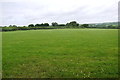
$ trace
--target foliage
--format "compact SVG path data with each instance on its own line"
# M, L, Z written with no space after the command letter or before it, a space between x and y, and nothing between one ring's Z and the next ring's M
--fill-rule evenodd
M84 28L89 28L89 24L82 24L81 26Z
M58 26L58 23L56 22L52 22L52 26Z
M77 21L73 21L71 22L66 24L66 26L68 26L74 28L79 26L79 23L75 22Z
M34 24L29 24L28 27L34 27Z
M106 23L92 24L80 24L75 21L72 21L66 24L58 24L57 22L53 22L51 26L50 27L49 23L45 23L37 24L33 25L35 24L30 24L27 26L23 26L9 25L8 27L6 26L2 27L2 31L9 31L24 30L30 30L45 29L57 29L72 28L97 28L112 29L118 29L118 27L119 29L118 24L114 23Z

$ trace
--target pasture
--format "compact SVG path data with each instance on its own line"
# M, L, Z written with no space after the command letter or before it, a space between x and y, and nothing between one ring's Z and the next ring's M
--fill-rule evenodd
M116 29L51 29L47 30L36 30L20 31L2 32L2 38L3 36L2 43L2 58L3 64L2 62L3 70L3 78L114 78L118 77L118 30Z

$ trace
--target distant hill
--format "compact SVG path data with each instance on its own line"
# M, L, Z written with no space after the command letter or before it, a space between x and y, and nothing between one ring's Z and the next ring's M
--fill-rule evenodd
M89 27L103 27L114 26L118 26L118 22L107 22L103 23L97 23L89 24ZM119 23L120 23L120 22L119 21Z

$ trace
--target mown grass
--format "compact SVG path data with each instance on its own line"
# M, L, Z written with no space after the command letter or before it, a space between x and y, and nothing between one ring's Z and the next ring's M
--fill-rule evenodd
M23 31L3 32L3 78L89 78L87 77L94 78L107 78L118 77L118 34L117 30L113 29L58 29L59 30L55 29L51 30L37 30Z

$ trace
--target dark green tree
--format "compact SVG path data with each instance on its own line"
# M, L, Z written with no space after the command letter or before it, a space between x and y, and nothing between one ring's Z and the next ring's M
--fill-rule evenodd
M42 25L40 24L35 24L35 27L40 27Z
M29 24L28 27L34 27L34 24Z
M89 24L82 24L81 27L86 28L90 27L89 26Z
M18 27L15 25L11 26L14 27Z
M56 22L52 22L52 26L58 26L58 23Z
M64 24L58 24L58 26L67 26Z
M11 25L9 25L9 27L14 27Z
M66 24L66 26L68 26L72 28L77 28L79 25L80 24L75 21L73 21L71 22Z
M49 26L49 24L47 23L42 24L45 26Z

